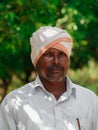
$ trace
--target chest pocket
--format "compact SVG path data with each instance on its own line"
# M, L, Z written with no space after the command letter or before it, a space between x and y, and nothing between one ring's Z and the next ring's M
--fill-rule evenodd
M81 130L91 130L91 124L88 118L80 117L79 121L80 121Z
M91 130L91 123L90 125L89 121L87 117L81 117L83 116L79 117L81 116L77 117L79 116L64 115L63 114L63 119L64 123L68 130Z

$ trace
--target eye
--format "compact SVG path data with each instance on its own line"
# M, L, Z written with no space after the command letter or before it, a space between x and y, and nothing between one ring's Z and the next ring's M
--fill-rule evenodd
M48 57L53 57L53 54L51 52L47 52L43 54L43 56Z
M59 55L61 57L66 57L67 56L64 52L60 52Z

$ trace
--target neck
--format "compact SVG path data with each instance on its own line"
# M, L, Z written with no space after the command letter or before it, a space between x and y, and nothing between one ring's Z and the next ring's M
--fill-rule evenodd
M52 82L42 79L41 80L43 84L45 89L49 92L53 94L57 100L58 100L61 95L67 90L66 83L66 77L65 79L59 82Z

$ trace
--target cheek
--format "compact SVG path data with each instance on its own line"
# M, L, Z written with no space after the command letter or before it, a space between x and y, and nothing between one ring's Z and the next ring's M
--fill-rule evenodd
M46 72L47 70L48 65L49 67L49 63L48 62L44 60L40 60L39 62L38 60L37 69L38 73L40 74L41 72L41 74Z
M68 64L69 66L70 62L70 59L68 58L63 58L62 60L61 58L61 63L64 64Z
M70 63L70 59L65 59L67 60L63 60L62 64L66 71L69 67Z
M42 60L40 64L41 69L45 69L51 64L46 60Z
M39 61L39 64L42 70L42 68L47 68L51 63L51 59L47 58L43 57L45 58L41 58Z

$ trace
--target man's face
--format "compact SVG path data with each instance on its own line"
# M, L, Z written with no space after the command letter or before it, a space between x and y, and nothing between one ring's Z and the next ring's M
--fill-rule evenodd
M47 50L40 58L38 62L36 67L39 75L40 79L46 80L50 82L59 82L65 79L65 76L67 72L69 66L70 60L66 55L65 53L59 50L54 48L51 48Z

